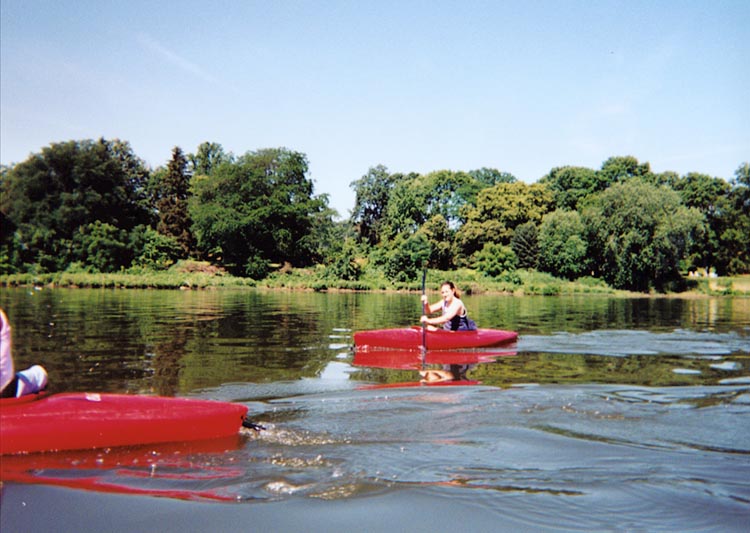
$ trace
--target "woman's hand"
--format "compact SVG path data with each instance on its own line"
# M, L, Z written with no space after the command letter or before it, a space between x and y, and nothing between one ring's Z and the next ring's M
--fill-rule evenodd
M421 296L421 300L424 306L428 304L428 299L426 295L424 294L422 295Z
M422 315L420 321L421 323L426 325L429 324L429 319L426 315Z

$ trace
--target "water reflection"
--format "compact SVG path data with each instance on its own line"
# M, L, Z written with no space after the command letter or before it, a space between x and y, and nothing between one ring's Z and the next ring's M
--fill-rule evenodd
M402 382L392 381L374 386L401 387L415 386L478 385L478 380L470 378L469 374L479 365L492 363L499 358L515 355L515 342L500 348L477 350L461 350L451 351L429 350L422 353L418 351L354 347L352 364L356 367L368 369L392 369L402 371L411 371L400 373L410 375L411 380ZM353 373L353 379L368 380L367 371L360 374Z
M352 331L401 326L417 322L419 297L411 294L379 294L236 291L52 290L3 289L0 302L13 321L17 364L43 363L50 371L52 391L77 390L154 393L162 395L183 395L229 383L277 383L291 380L329 378L335 365L351 365L351 372L341 367L335 374L351 380L388 384L416 380L402 368L361 368L350 349ZM516 383L625 383L647 385L713 384L750 377L750 299L711 299L567 297L554 298L475 295L464 297L481 327L518 330L517 356L471 368L472 379L498 387Z

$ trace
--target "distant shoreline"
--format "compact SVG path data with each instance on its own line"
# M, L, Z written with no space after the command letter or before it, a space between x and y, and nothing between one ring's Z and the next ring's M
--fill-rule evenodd
M92 288L176 290L245 289L330 292L417 292L421 290L420 282L404 283L391 283L382 279L368 279L357 281L326 279L316 276L308 268L290 272L275 274L268 278L260 281L232 276L224 273L208 272L151 271L139 273L82 273L12 274L0 275L0 287ZM510 296L527 296L596 295L615 297L653 297L696 298L726 296L750 297L750 276L740 276L720 278L685 278L689 288L685 291L655 292L644 293L615 290L598 280L587 279L572 281L562 280L540 273L526 273L512 284L465 271L450 273L430 271L430 291L439 280L452 279L464 293L473 295L488 294L504 294Z

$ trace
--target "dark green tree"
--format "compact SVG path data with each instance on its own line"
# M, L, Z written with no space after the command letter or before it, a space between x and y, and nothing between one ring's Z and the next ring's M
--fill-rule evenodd
M704 174L690 173L683 177L671 179L671 187L679 193L682 200L686 206L695 208L703 214L704 220L704 231L694 241L689 249L688 268L699 267L707 270L714 268L725 274L729 265L720 263L718 255L720 247L719 237L726 223L727 199L730 189L729 183L719 178L713 178Z
M584 225L578 212L559 209L544 216L539 231L539 269L559 277L570 279L575 279L587 272L587 245L584 234Z
M555 205L558 209L577 210L580 202L589 196L605 188L605 183L596 171L588 168L567 166L554 168L539 181L546 184L553 193Z
M313 195L313 182L307 178L308 164L305 154L281 148L249 152L230 164L222 164L214 170L211 176L194 179L194 194L190 201L190 212L199 250L228 268L232 273L257 278L265 276L273 264L289 263L295 266L307 266L319 260L313 230L316 216L327 208L327 198Z
M517 266L518 260L516 255L511 247L494 243L486 243L482 249L474 254L472 258L474 267L481 272L490 277L497 277L504 273L515 271Z
M695 235L702 227L702 216L696 209L684 207L677 193L666 187L655 187L636 178L622 183L618 183L592 197L582 212L592 271L615 288L638 291L665 290L669 284L680 279L679 265Z
M750 165L746 162L739 166L731 183L731 188L717 216L718 220L717 229L719 244L717 252L717 265L726 265L726 274L741 274L750 273Z
M431 252L428 264L429 267L444 270L448 270L454 267L452 249L453 233L449 227L448 223L442 215L436 215L431 218L420 228L419 232L425 235L430 245Z
M634 156L615 156L606 160L597 174L601 183L598 190L603 190L615 183L626 181L632 178L640 178L644 181L653 183L654 179L649 162L641 163Z
M379 165L369 169L367 173L358 180L351 183L350 187L355 190L355 205L350 217L351 222L357 229L360 241L373 246L380 241L382 228L390 197L399 175L391 175L385 166Z
M480 169L467 172L475 181L481 185L481 188L491 187L500 183L514 183L518 180L513 174L506 172L502 172L496 169L484 167Z
M133 266L154 270L166 270L182 257L183 251L180 245L173 237L164 235L158 232L150 226L139 226L131 233L129 248L134 251Z
M390 249L387 255L385 266L385 273L388 278L396 282L408 282L417 280L422 271L427 265L431 252L430 244L426 236L422 233L417 233L410 236L400 235L395 239L394 244Z
M195 175L211 175L215 168L224 163L232 162L233 156L225 152L221 144L210 142L204 142L199 145L195 154L190 154L188 157L190 174Z
M159 220L157 227L157 231L162 234L174 238L182 250L181 256L185 258L194 250L195 242L191 229L191 221L188 209L188 202L190 195L190 175L188 171L188 162L180 147L175 147L172 152L172 157L168 164L165 172L160 173L160 179L156 187L157 191L156 207L158 212Z
M399 175L391 191L386 211L381 226L380 241L391 241L398 235L412 236L430 217L428 190L428 180L424 175L414 174Z
M525 269L534 269L538 268L539 256L538 231L535 223L531 222L527 222L516 227L511 240L511 247L518 259L518 267Z
M356 235L354 229L347 220L336 220L339 212L327 206L329 200L327 194L322 194L317 197L326 207L312 213L311 218L312 225L310 231L310 236L307 242L311 243L312 248L311 255L317 261L327 264L331 262L332 258L337 257L344 248L356 242Z
M331 255L329 259L328 271L333 277L349 281L355 281L359 279L362 273L362 269L357 256L358 252L356 244L350 239L346 239L341 248L337 253Z
M87 247L80 247L73 242L80 229L98 223L100 229L110 227L130 233L138 224L149 224L153 219L153 213L148 204L147 189L149 171L143 162L135 156L127 142L99 139L51 144L22 162L3 172L0 199L0 208L11 224L3 224L2 245L7 248L8 269L35 271L62 271L73 261L89 265ZM118 250L118 257L109 262L97 258L91 262L98 264L128 264L128 258L120 256Z
M466 215L473 204L478 189L477 182L468 174L463 172L437 171L424 175L410 174L399 179L395 184L389 201L381 236L385 239L391 239L399 233L413 234L429 220L437 216L445 220L452 231L458 228L465 220Z
M100 272L115 272L131 263L133 256L133 252L129 247L128 232L117 228L110 224L97 221L78 227L72 239L72 254L74 258L85 266Z

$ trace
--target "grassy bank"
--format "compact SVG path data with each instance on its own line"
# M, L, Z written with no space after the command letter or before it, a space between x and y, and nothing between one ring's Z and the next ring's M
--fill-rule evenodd
M78 288L135 288L158 289L203 289L225 287L252 287L257 284L254 280L207 272L194 271L190 272L174 270L166 271L151 271L108 273L67 272L39 274L13 274L0 276L0 286L36 286Z
M394 282L377 273L364 275L360 280L352 281L331 278L323 266L300 269L283 269L260 281L232 276L208 264L188 261L179 263L169 270L163 271L135 270L109 274L82 272L68 272L41 274L20 274L0 275L0 286L39 286L58 287L182 289L241 288L253 287L284 290L308 290L323 291L344 290L367 291L421 291L421 279L410 282ZM453 271L428 270L427 288L436 291L442 281L451 280L465 294L500 293L519 295L557 295L590 294L632 296L643 295L614 290L602 281L594 278L583 278L573 281L562 280L545 273L521 270L496 278L490 278L474 270L460 269ZM750 276L716 278L692 278L688 279L688 294L720 296L750 296Z

